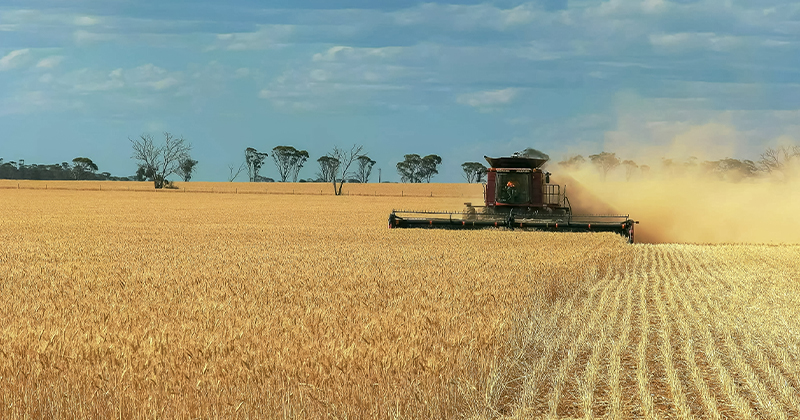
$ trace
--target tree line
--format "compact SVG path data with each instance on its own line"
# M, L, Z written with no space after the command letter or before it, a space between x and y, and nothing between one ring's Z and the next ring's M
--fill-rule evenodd
M373 168L376 162L363 152L363 146L354 145L350 150L341 149L337 146L327 153L317 159L318 169L314 178L299 181L302 182L330 182L334 184L339 181L338 192L344 182L357 183L369 183ZM249 177L250 182L274 182L274 179L261 176L259 172L270 155L279 174L280 182L292 181L298 183L298 174L308 160L310 155L306 150L299 150L291 146L276 146L269 152L260 152L252 147L245 148L245 160L242 166L242 170L234 172L231 165L231 175L228 181L233 181L240 172L246 169ZM396 168L403 182L419 183L424 181L429 183L433 177L438 174L438 168L443 159L437 155L429 155L422 157L417 154L406 154L402 162L397 163Z
M76 157L71 162L63 162L59 164L26 164L24 158L17 161L6 161L0 157L0 179L51 180L103 180L126 181L133 179L130 177L121 177L113 176L108 172L104 172L98 173L99 168L90 158L84 157Z
M680 176L688 174L704 174L722 180L736 182L749 178L753 178L766 174L771 174L786 177L790 176L789 169L793 162L800 162L800 146L780 146L776 148L768 148L755 160L727 158L716 160L701 161L695 157L691 157L684 161L668 158L661 158L661 169L667 176ZM608 174L620 167L624 168L626 180L631 180L634 176L639 175L646 177L650 174L652 168L648 165L639 165L635 161L619 158L614 152L603 152L588 156L588 160L581 155L574 155L557 163L559 167L569 170L579 170L586 164L594 166L605 180Z
M24 160L6 162L0 157L0 179L152 181L157 189L175 187L167 177L176 175L186 182L190 181L199 162L190 156L191 144L185 139L165 132L163 142L157 143L151 135L143 134L137 139L129 139L133 151L131 158L137 161L137 170L134 176L116 177L107 172L98 173L99 167L88 157L76 157L69 163L45 165L26 165ZM298 179L300 171L311 157L308 151L285 145L273 147L269 152L261 152L252 147L246 147L241 165L230 164L228 181L233 181L245 170L250 182L276 182L271 178L262 176L260 172L270 156L277 171L279 182L320 182L331 183L336 194L340 194L344 183L369 183L376 161L370 158L360 144L347 149L336 147L317 159L318 170L313 178ZM791 161L800 161L800 146L781 146L776 148L769 148L756 160L743 160L728 158L712 161L701 161L693 157L684 162L662 157L662 169L669 175L703 172L725 180L737 181L767 173L785 175ZM586 156L574 155L556 163L565 170L577 170L588 164L595 167L604 179L611 172L620 167L624 168L627 181L638 175L647 176L651 169L648 165L640 165L632 160L622 159L611 151ZM406 154L403 161L396 163L396 170L402 182L413 183L430 182L439 172L443 159L437 155ZM477 162L465 162L460 165L467 183L483 183L488 170L484 164ZM548 155L536 149L528 148L513 155L549 160ZM382 182L379 169L378 182Z

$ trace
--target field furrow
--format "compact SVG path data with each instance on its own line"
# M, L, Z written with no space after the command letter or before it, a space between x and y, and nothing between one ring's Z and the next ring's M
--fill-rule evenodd
M626 299L622 316L618 327L619 335L613 343L609 358L607 373L607 381L610 387L609 396L609 407L608 416L611 418L622 418L624 411L623 403L624 391L621 382L623 375L623 363L622 358L625 350L629 345L629 338L633 330L634 304L634 295L636 283L626 273L623 277L623 283L625 287L625 295ZM629 373L625 371L625 376Z
M685 299L684 295L690 291L686 287L690 275L685 266L679 269L677 261L680 257L676 256L677 251L673 251L668 254L668 259L673 267L676 276L667 276L667 298L673 319L674 318L679 336L682 357L685 364L685 369L688 380L683 382L687 390L687 399L694 401L692 405L692 414L697 417L713 419L721 419L720 413L717 408L716 398L703 378L708 373L702 371L697 362L695 345L696 339L696 334L691 322L692 318L684 311Z
M718 383L720 394L726 399L725 404L718 405L722 415L740 418L753 418L754 414L749 400L742 394L745 390L740 381L733 377L729 368L731 361L726 356L727 350L721 347L714 335L719 328L717 319L712 318L702 296L706 296L710 293L720 293L720 290L714 290L706 287L709 274L708 267L702 261L695 259L689 262L695 274L687 285L691 291L686 294L687 298L684 302L684 309L690 318L698 320L699 333L703 342L701 346L706 361L712 369L710 373L714 376L706 379Z
M638 329L639 341L637 346L636 357L637 362L636 371L636 376L638 392L643 416L647 419L651 419L655 418L655 409L650 384L652 372L650 368L652 361L649 357L648 348L652 345L649 340L651 327L651 309L648 303L648 289L652 290L652 286L650 283L650 273L655 264L654 253L652 249L648 249L646 266L642 273L639 286L639 311Z
M683 385L676 366L676 362L680 362L679 357L674 351L674 347L678 347L673 336L675 317L673 313L668 312L667 305L669 301L668 296L672 291L668 284L675 271L665 254L669 251L663 249L659 249L657 264L658 269L656 274L655 297L655 305L660 323L659 327L660 343L660 354L666 375L665 379L669 386L669 398L674 408L677 417L683 419L691 418L691 411L687 403Z
M723 344L732 362L732 366L747 383L747 388L754 401L758 416L774 419L783 419L787 418L783 408L778 400L781 399L781 394L786 394L786 388L781 387L783 391L773 387L770 383L770 367L762 363L759 370L758 359L764 359L757 355L745 356L738 342L743 342L742 347L754 348L752 343L755 338L752 332L746 329L742 329L740 323L745 322L737 312L729 300L715 298L707 294L702 298L711 317L720 321L724 329L721 333L723 337ZM708 274L723 287L730 288L737 294L730 282L720 273L729 273L735 269L732 267L719 267ZM779 385L786 381L772 379L773 383ZM778 396L777 400L774 396Z
M566 355L559 363L555 376L552 381L552 388L547 398L548 402L548 416L553 417L578 417L580 409L578 399L574 398L579 386L578 380L580 377L578 371L585 369L587 357L580 358L585 362L575 365L581 354L586 355L590 352L598 333L600 319L607 320L609 313L608 309L611 297L619 288L621 281L619 276L613 277L609 276L602 281L603 286L599 302L591 308L587 322L582 325L576 338L567 344ZM571 398L567 399L563 398L563 389L567 389ZM594 338L592 343L587 342L590 336Z
M602 416L606 414L608 409L604 401L605 394L596 400L598 384L598 377L602 370L602 358L613 344L612 335L619 330L619 320L621 313L621 304L623 292L628 288L629 283L622 280L618 273L615 283L614 301L608 312L608 316L604 324L600 326L600 334L590 346L591 354L582 375L582 379L579 384L583 416L590 419L595 417L595 415ZM599 406L600 401L604 403ZM607 386L602 388L607 389Z
M562 376L556 376L551 365L560 361L563 355L568 355L574 345L575 338L586 332L585 323L587 315L562 318L557 333L537 358L534 354L534 359L525 375L525 379L519 401L519 409L530 415L540 415L550 412L552 405L554 390L558 389L560 383L566 379ZM608 284L612 279L607 277L596 282L589 290L582 302L575 302L578 307L566 313L591 314L594 308L606 300L609 293ZM568 305L572 305L576 300L572 299Z

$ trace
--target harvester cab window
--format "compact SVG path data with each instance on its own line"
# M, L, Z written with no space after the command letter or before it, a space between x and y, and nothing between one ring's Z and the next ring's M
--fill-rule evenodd
M530 174L527 172L497 172L497 202L505 204L525 204L530 201L529 192L529 184Z

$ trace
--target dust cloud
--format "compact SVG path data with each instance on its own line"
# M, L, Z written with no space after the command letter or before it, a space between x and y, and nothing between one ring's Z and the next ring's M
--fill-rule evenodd
M701 169L704 162L682 161L679 173L675 173L675 165L669 168L660 157L645 171L638 170L631 176L622 165L609 172L604 181L602 172L588 161L578 168L565 168L551 161L548 170L554 173L552 182L564 185L575 214L598 213L629 214L631 218L640 222L636 227L636 241L640 243L800 243L800 172L796 158L781 174L761 172L747 177L727 176ZM639 157L638 161L645 162L646 157ZM621 162L627 156L618 156Z

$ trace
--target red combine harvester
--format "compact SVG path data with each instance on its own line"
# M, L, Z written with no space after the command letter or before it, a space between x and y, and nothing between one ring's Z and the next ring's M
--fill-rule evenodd
M612 232L622 235L630 243L634 243L634 225L639 223L631 219L626 215L601 215L589 214L579 215L573 214L565 189L556 184L550 184L550 173L543 171L540 167L548 160L518 156L497 158L484 157L491 166L488 170L484 193L485 206L474 206L470 203L465 203L465 209L461 212L417 211L393 210L389 217L389 228L426 228L473 229L499 227L545 231L588 232Z

